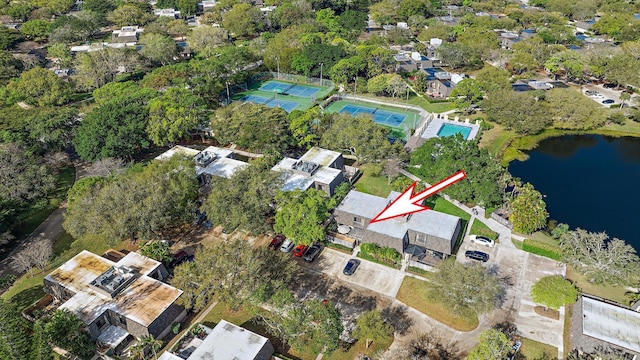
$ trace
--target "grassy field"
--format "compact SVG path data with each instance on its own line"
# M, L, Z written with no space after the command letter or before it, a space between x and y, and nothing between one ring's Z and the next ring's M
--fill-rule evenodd
M360 165L360 171L362 172L362 176L360 178L356 183L356 190L361 192L386 198L392 190L388 182L387 177L383 175L377 176L372 176L370 169L372 165L370 164Z
M409 104L421 107L422 108L431 113L440 113L452 110L456 108L455 105L449 102L430 102L425 98L414 95L410 95L409 100Z
M521 339L522 345L520 350L520 354L524 356L525 359L538 359L542 357L546 353L553 358L557 357L558 351L556 347L523 337Z
M426 200L425 205L436 211L452 215L459 217L468 222L470 219L471 215L466 212L447 200L440 196L436 195L431 197Z
M218 302L207 315L203 318L202 323L206 326L213 327L222 319L232 323L241 325L253 318L253 314L241 307L237 309L231 309L227 304L222 302Z
M567 266L567 271L566 278L572 281L577 288L582 292L614 301L628 306L628 300L625 295L626 289L621 286L591 284L587 279L572 268L571 266Z
M407 276L404 279L396 298L407 305L412 307L430 317L459 331L470 331L476 328L479 323L477 314L471 310L467 311L454 311L447 306L434 301L429 295L431 290L428 283L412 277Z
M497 240L499 234L496 232L492 230L486 225L482 222L475 218L471 226L470 233L473 234L482 235L487 237L493 240Z

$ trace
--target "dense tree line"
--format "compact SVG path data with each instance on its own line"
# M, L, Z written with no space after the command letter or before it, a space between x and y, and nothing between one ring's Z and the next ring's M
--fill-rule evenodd
M139 237L148 239L160 237L163 230L181 225L192 220L195 207L194 202L198 186L193 169L193 162L176 156L170 160L153 162L139 172L131 171L122 175L101 181L86 180L75 184L71 191L73 197L69 204L65 217L64 227L67 232L76 238L91 234L97 234L110 243L114 243L120 240Z

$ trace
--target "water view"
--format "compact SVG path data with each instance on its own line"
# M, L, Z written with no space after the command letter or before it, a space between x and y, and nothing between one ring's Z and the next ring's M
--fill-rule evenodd
M528 153L530 157L526 162L512 161L509 168L511 174L533 184L545 197L550 217L573 228L579 227L591 231L605 231L611 237L617 237L633 245L640 254L640 229L637 209L640 205L640 138L623 137L615 138L597 135L569 135L543 140L537 148Z

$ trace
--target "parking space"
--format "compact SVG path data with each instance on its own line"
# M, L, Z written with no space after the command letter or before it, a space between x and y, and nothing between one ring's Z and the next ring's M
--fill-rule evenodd
M458 252L457 261L464 263L473 262L477 262L477 260L470 259L464 256L466 251L479 251L485 253L489 255L489 260L485 264L489 265L496 264L496 256L501 244L497 243L492 247L488 247L484 245L476 243L472 243L467 235L464 240Z
M620 95L623 91L610 88L606 88L602 85L587 85L582 88L582 93L589 98L603 106L608 107L614 104L620 104Z
M395 297L402 283L405 274L399 270L393 269L383 265L378 264L361 259L361 263L354 275L346 276L342 272L349 259L353 256L328 248L324 248L320 256L313 262L299 261L300 265L305 268L318 273L322 273L330 277L368 289L389 297Z

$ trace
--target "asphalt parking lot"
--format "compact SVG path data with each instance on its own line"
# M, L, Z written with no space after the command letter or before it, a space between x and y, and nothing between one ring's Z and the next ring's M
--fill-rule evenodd
M342 273L344 267L348 261L353 256L325 247L320 255L314 262L310 263L301 260L300 265L305 268L354 285L371 290L383 295L391 297L395 297L402 283L404 277L404 273L386 266L363 260L354 275L347 276Z

